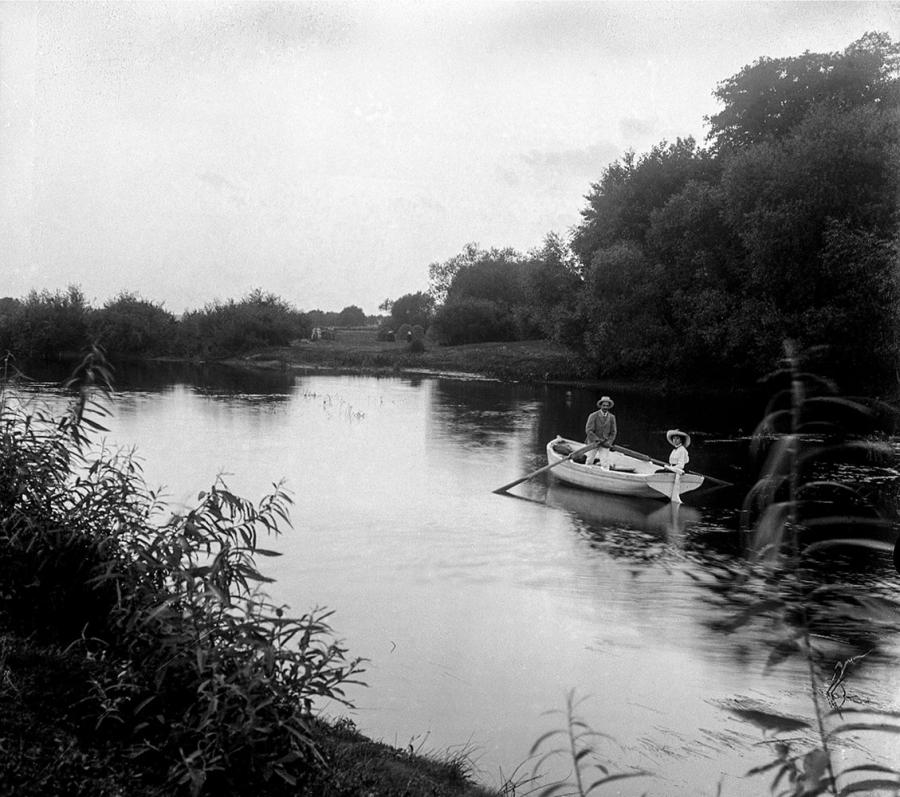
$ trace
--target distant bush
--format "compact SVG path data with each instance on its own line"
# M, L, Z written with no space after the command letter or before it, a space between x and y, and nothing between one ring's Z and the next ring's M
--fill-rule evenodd
M78 286L70 286L65 291L48 292L31 291L24 300L6 300L0 314L0 350L11 352L17 356L30 359L45 359L56 358L63 353L80 352L88 342L88 318L89 310L83 294Z
M446 345L456 345L480 342L512 340L516 339L516 324L514 318L504 305L485 299L463 299L449 302L440 307L436 314L432 325L431 332L439 343Z
M22 360L55 359L67 354L76 354L92 344L102 345L110 357L177 355L222 357L242 354L257 348L289 345L292 341L310 336L312 326L307 316L276 295L257 290L240 300L209 304L200 310L187 311L179 321L161 306L124 291L99 309L89 307L78 287L70 286L66 291L31 293L23 300L7 297L0 300L0 353L7 352Z
M114 299L106 303L102 308L91 313L89 323L90 339L102 345L109 357L124 356L158 355L171 353L174 348L177 334L177 322L174 316L161 306L145 300L132 293L123 292Z
M411 326L417 325L427 328L433 316L435 304L433 297L427 293L421 292L405 294L395 300L386 300L380 305L380 309L387 311L391 314L384 322L389 328L397 329L404 324Z
M286 302L273 294L266 294L257 290L238 302L231 300L224 304L216 303L210 304L201 310L185 313L180 324L179 334L180 350L186 354L204 356L225 356L245 353L254 349L270 346L287 346L294 340L311 336L312 327L306 315L294 309Z
M367 322L366 316L362 309L355 305L351 305L344 308L338 313L338 317L335 325L343 327L364 326Z

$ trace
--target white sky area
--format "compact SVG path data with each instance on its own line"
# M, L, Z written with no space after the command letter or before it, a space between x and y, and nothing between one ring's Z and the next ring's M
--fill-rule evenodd
M384 299L427 288L427 264L457 255L467 242L529 251L551 231L566 235L577 223L592 183L630 148L640 154L665 139L706 136L704 117L719 110L711 94L718 83L758 58L841 50L868 30L883 30L900 39L900 3L757 2L467 2L0 3L0 296L24 297L31 289L56 291L75 283L96 307L125 289L178 313L217 300L238 299L257 287L276 293L301 309L339 310L353 303L371 315Z

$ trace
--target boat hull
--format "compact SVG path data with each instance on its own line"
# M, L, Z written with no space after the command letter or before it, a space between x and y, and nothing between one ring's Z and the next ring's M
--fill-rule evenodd
M675 492L676 474L659 468L652 463L637 459L615 451L611 452L610 469L603 469L596 465L581 464L570 460L562 462L569 453L585 444L559 437L548 443L546 448L548 464L556 466L549 473L562 482L598 492L619 495L679 501L681 495L699 488L703 482L703 476L683 472L679 477L677 492Z

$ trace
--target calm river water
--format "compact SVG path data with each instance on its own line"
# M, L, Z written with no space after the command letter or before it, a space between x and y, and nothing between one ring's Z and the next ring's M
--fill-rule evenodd
M349 689L355 708L324 706L329 713L349 715L364 733L397 746L429 752L468 750L483 782L494 785L530 774L529 749L543 733L563 726L567 693L574 690L580 716L594 729L612 737L598 743L615 772L638 767L654 776L614 783L600 794L745 795L767 794L772 774L745 778L746 771L772 759L772 733L728 709L743 706L810 719L812 714L805 664L794 658L766 671L770 646L764 634L716 630L723 611L703 584L707 569L742 555L737 519L743 486L753 479L746 462L747 436L759 419L762 404L752 399L663 400L642 394L615 394L621 444L663 459L669 455L664 430L677 426L693 434L691 468L738 483L738 488L692 492L678 509L660 501L606 498L562 486L544 474L512 490L518 499L491 491L545 464L543 446L556 433L579 439L598 394L593 390L433 378L244 373L176 368L121 372L107 443L136 449L150 487L163 486L173 508L188 504L221 473L235 492L256 500L283 478L293 495L292 530L264 546L281 550L283 557L262 562L276 580L268 594L300 613L321 605L334 611L330 624L354 656L366 657L365 687ZM881 640L881 654L855 673L847 688L855 702L900 709L898 638ZM900 585L887 557L873 559L857 577L873 587Z

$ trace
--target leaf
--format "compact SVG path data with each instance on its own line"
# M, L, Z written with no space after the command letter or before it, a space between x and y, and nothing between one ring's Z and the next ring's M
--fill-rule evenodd
M900 777L892 780L884 779L873 779L856 782L844 787L838 792L837 797L842 797L860 792L873 793L880 790L890 790L895 792L900 786Z
M769 505L757 524L756 531L756 544L762 547L771 547L775 553L780 547L783 541L785 525L788 519L792 506L791 502L780 502Z
M763 472L770 477L780 474L786 475L791 471L791 458L797 444L797 439L795 435L784 435L775 441L769 452L763 467Z
M773 793L779 783L786 774L789 778L789 780L794 781L794 775L796 771L794 767L785 763L779 770L772 782L770 789Z
M728 707L728 711L766 731L783 732L788 732L810 727L808 722L797 718L765 711L760 709L739 707Z
M792 655L801 651L801 647L798 643L796 638L782 640L775 645L767 660L766 667L771 668L784 661Z
M832 738L837 735L853 731L876 731L884 733L891 733L900 734L900 725L893 725L885 723L868 723L863 722L859 723L846 723L834 729L826 734L826 740Z
M783 760L779 758L768 763L751 768L744 776L747 777L754 775L761 774L783 764Z
M849 546L854 547L865 548L879 552L893 554L894 546L886 542L867 538L836 538L834 539L824 540L809 544L803 549L807 553L823 550L836 547L845 547Z
M146 616L148 620L154 619L171 606L178 598L176 595L171 597L167 598L151 610Z
M862 764L842 770L840 774L844 776L850 773L863 771L878 772L900 776L897 770L885 766L874 764Z
M864 526L878 528L886 528L892 530L898 525L897 521L892 519L875 517L867 517L851 515L833 515L831 516L821 517L804 520L804 525L810 528L819 527L826 527L835 525L858 526Z
M861 708L846 708L838 712L832 712L828 716L842 716L849 715L864 716L862 715L894 718L900 721L900 711L894 711L876 710Z
M564 735L566 731L560 730L554 730L545 733L536 740L530 749L529 756L533 756L546 740L558 735Z
M570 789L571 787L568 783L562 782L549 786L539 793L539 797L549 797L560 792L564 789Z
M863 404L854 400L835 396L820 397L808 397L803 404L806 406L814 406L823 405L830 408L836 406L851 409L865 416L871 416L872 412L870 408Z
M651 775L652 773L645 771L633 771L635 772L613 774L595 781L586 789L585 794L589 794L595 789L607 783L624 779Z
M727 632L731 632L743 626L753 618L762 615L771 610L783 608L785 604L782 599L773 598L758 601L732 617L731 619L723 622L720 627Z

